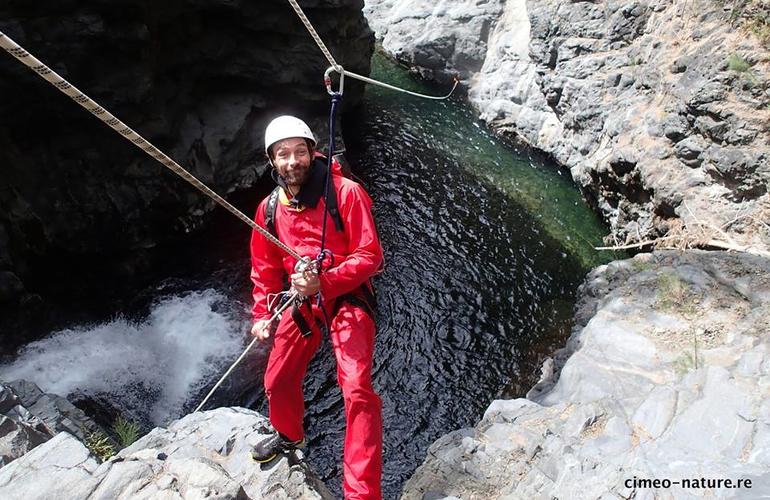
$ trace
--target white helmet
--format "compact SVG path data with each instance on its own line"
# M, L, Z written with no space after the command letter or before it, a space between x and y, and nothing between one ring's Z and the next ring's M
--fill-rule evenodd
M313 148L317 142L311 130L305 122L293 116L288 115L284 115L276 118L270 122L265 131L265 151L269 156L269 150L272 145L282 140L295 137L308 139L312 142Z

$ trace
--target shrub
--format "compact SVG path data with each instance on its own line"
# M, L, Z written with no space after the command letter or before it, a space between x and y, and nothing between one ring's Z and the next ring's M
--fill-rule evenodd
M107 460L115 454L115 450L109 438L103 433L99 431L93 431L95 432L90 432L86 435L85 444L90 451L103 462Z
M730 70L735 71L740 73L744 73L748 71L751 67L748 61L747 61L736 53L734 53L728 57L728 66Z
M135 423L127 420L121 416L119 416L113 426L113 430L117 436L121 448L124 448L134 443L140 436L140 427Z

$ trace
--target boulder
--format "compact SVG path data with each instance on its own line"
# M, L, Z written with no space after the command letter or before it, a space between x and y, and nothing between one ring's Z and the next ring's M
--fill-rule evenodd
M428 450L428 457L404 486L402 499L455 498L651 498L663 490L674 498L700 496L759 498L770 493L770 325L766 311L770 304L770 261L756 256L697 251L677 252L661 251L602 266L591 272L581 288L574 329L566 347L544 366L543 379L525 399L493 401L476 428L457 430L437 440ZM750 480L750 487L685 487L681 481L703 479ZM634 478L679 481L665 489L654 489L634 482Z
M189 499L210 498L233 499L267 498L286 499L332 499L332 495L305 465L299 452L278 459L266 466L261 466L252 461L249 454L254 445L271 431L267 419L255 412L241 408L221 408L189 415L173 423L167 428L157 428L101 465L82 443L65 431L0 470L0 497L11 500L46 499L60 496L66 491L66 498L73 500L126 498L147 499Z

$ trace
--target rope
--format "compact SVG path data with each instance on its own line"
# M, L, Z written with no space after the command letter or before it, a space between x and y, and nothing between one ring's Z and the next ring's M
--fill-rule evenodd
M434 100L445 100L451 96L459 83L458 79L454 77L454 84L450 92L444 96L433 96L411 91L382 82L345 70L334 58L296 0L287 0L294 10L321 51L333 69L341 75L347 76L371 84L377 85L392 90L408 94L417 97ZM342 88L339 92L342 93Z
M259 339L255 337L246 348L243 352L208 393L201 403L196 407L193 413L198 412L205 404L216 390L242 360ZM294 292L288 295L288 298L273 315L270 319L268 325L272 324L283 312L289 305L293 304L295 299L299 296L298 292Z
M247 224L253 229L258 231L270 241L298 260L303 259L300 255L279 240L208 187L160 150L97 103L29 53L0 30L0 46L52 85L95 116L137 147L166 167L181 177L197 189Z
M336 71L341 72L342 70L342 66L338 64L327 47L326 46L296 0L287 0L291 5L306 28L331 66L335 68Z
M335 120L337 107L342 99L342 94L336 93L331 96L331 106L328 125L329 133L329 141L327 163L327 173L324 188L324 195L325 211L329 211L328 203L330 184L334 190L332 179L332 167L334 154L335 128ZM325 249L328 216L325 214L323 218L320 250L317 259L319 272L323 270L323 262L326 256L326 247ZM329 215L335 216L330 211ZM335 210L340 210L336 206Z
M459 79L455 77L453 86L449 93L443 96L432 96L407 90L382 82L342 69L345 75L358 80L392 90L400 92L417 97L433 100L446 100L452 95L459 83Z

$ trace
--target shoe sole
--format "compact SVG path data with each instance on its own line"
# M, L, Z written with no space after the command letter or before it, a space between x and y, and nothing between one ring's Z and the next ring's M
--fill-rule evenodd
M255 457L253 453L249 453L250 457L254 462L262 464L271 462L272 461L276 458L277 458L278 454L277 453L265 458L260 459L256 457Z

